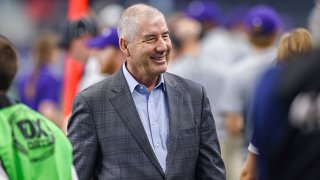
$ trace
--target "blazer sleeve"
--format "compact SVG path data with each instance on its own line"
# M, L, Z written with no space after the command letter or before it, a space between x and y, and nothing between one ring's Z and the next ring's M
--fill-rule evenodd
M208 99L204 88L202 87L203 98L202 103L202 112L201 121L199 125L200 141L199 156L196 169L196 173L195 178L200 180L204 179L221 180L226 180L225 168L224 163L221 157L219 141L218 140L215 125L214 119L212 114L210 104Z
M68 133L67 135L73 147L73 161L79 180L83 179L87 180L93 178L94 172L97 168L95 167L98 154L98 143L96 130L92 114L86 101L79 93L75 98L73 102L72 110L72 114L69 120L68 125Z

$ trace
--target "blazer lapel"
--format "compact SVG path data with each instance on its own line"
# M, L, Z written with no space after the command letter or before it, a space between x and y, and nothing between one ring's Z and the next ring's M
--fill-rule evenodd
M169 114L169 129L168 146L167 165L167 169L166 173L167 175L171 168L172 170L171 166L176 148L177 143L177 139L179 132L180 123L183 101L183 95L182 91L178 91L176 88L177 82L169 77L165 72L165 79L167 95Z
M116 111L119 115L130 132L135 140L139 145L152 163L163 176L164 176L163 170L156 157L150 144L142 123L140 119L139 114L136 108L132 97L127 83L121 68L121 70L115 75L114 80L114 87L111 87L112 93L110 100Z

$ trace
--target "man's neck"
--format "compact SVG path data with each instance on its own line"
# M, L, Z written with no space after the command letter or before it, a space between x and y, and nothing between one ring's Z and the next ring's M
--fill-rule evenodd
M150 77L146 75L146 76L140 74L140 76L135 74L136 73L132 73L136 71L128 67L127 62L125 67L132 76L138 83L143 85L147 87L147 88L150 93L157 84L159 80L160 76L160 75Z
M131 74L136 80L139 83L145 86L146 86L146 87L150 93L157 84L159 80L160 75L159 77L159 75L155 77L151 77L145 78L143 77L139 78L132 74Z

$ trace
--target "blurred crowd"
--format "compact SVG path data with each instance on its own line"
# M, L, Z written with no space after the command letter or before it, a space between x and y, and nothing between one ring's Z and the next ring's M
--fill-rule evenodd
M256 108L253 107L260 96L256 88L268 69L291 63L291 59L297 59L301 60L301 56L310 54L314 47L318 47L320 42L320 1L315 0L313 9L310 9L309 17L305 17L306 27L295 27L273 7L265 4L257 4L253 6L241 5L233 8L227 13L223 13L223 8L213 1L192 1L182 10L173 12L166 17L173 46L173 54L167 71L189 79L201 84L205 87L210 103L216 126L222 153L222 157L225 163L228 180L245 179L248 174L252 173L251 167L253 162L248 162L247 154L253 153L259 156L252 145L252 136L262 137L254 134ZM19 43L20 56L30 60L21 62L20 71L10 91L11 95L56 123L61 129L65 130L66 120L62 113L62 105L64 86L69 82L65 82L64 61L68 57L77 60L83 66L79 74L78 92L111 75L119 69L125 60L124 55L120 52L118 43L117 24L124 7L118 4L110 4L97 12L92 9L82 18L64 23L59 30L46 25L49 21L53 24L60 23L55 20L55 16L65 16L65 14L57 14L56 8L68 8L59 1L35 1L29 0L26 9L31 12L33 18L25 21L25 27L37 21L37 27L32 28L45 29L33 37L31 32L24 32L23 24L12 25L15 34L10 36L25 36L22 41L35 42L29 45L12 38L13 43ZM9 33L8 29L0 28L0 34ZM264 145L258 145L260 150ZM247 169L243 168L245 163Z

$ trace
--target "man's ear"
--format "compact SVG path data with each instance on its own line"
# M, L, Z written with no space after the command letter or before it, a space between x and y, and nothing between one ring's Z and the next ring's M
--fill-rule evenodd
M119 47L122 53L124 53L126 57L130 56L129 50L128 47L128 42L122 37L120 37L119 40Z

